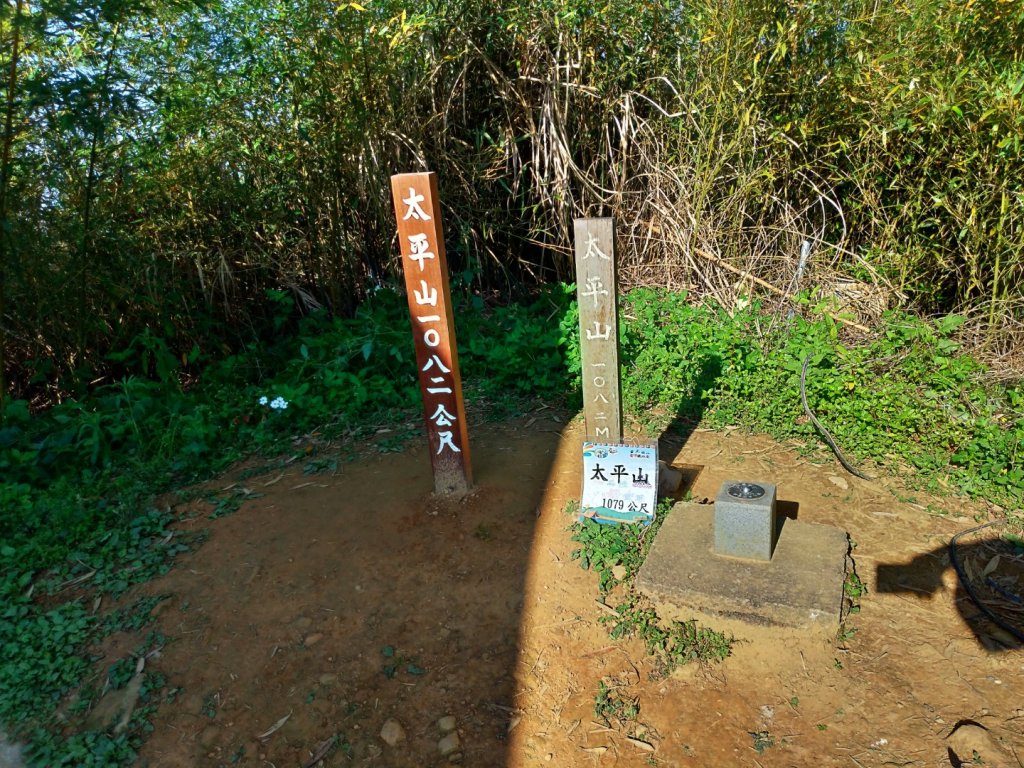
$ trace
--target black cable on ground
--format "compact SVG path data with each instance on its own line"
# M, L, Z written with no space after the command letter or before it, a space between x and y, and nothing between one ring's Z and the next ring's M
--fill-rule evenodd
M964 535L976 532L995 525L1001 524L1005 522L996 520L965 530L953 536L949 543L949 549L950 559L960 583L964 588L968 595L981 612L998 627L1011 635L1019 642L1024 643L1024 633L1001 619L982 602L974 591L956 555L956 543Z
M862 479L870 481L875 479L859 471L847 461L830 433L818 420L809 406L806 393L806 376L809 362L812 355L808 354L803 361L800 380L800 393L804 411L813 424L823 436L841 464L850 473Z
M990 577L986 577L985 584L1005 598L1018 605L1024 605L1024 599L1004 587Z

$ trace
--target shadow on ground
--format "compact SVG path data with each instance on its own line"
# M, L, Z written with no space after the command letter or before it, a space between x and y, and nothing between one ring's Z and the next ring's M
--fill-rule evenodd
M897 564L878 564L876 574L876 590L885 593L917 593L930 597L946 587L946 574L951 569L957 572L954 604L980 645L990 652L997 653L1024 647L1024 594L1019 586L1024 582L1024 565L1019 546L987 531L984 536L956 541L954 547L944 545L917 555L908 562Z
M675 463L695 430L700 423L704 413L704 401L701 395L704 391L712 389L721 374L722 366L721 359L712 355L701 361L698 375L694 381L691 394L678 402L671 421L665 428L658 439L659 451L659 459L682 474L680 485L672 495L676 499L684 499L691 491L704 467L700 465Z
M239 481L261 496L230 516L210 522L207 507L197 506L188 527L210 527L209 541L165 577L145 586L145 593L167 595L158 616L160 631L172 639L153 663L181 693L159 709L141 758L153 766L315 765L324 757L399 766L442 765L459 752L467 766L505 766L505 743L514 706L516 659L525 577L537 514L565 417L544 409L503 426L476 426L471 433L476 491L458 502L433 498L429 458L424 447L411 443L405 451L338 465L337 471L304 475L302 463Z

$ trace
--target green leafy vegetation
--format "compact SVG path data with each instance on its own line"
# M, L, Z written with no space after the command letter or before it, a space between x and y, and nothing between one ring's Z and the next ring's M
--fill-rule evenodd
M608 626L609 635L615 640L636 637L644 641L647 653L653 658L652 677L664 677L680 666L693 662L710 663L722 661L730 655L732 640L724 634L699 625L696 621L663 621L645 599L633 591L631 584L645 559L656 532L670 511L671 501L662 499L657 508L655 521L650 525L602 525L589 519L573 523L571 539L581 545L570 556L585 570L592 570L598 575L600 592L604 597L621 585L625 592L624 600L599 620Z
M85 730L65 740L60 708L89 676L87 648L111 632L141 629L157 600L148 600L103 616L89 611L94 596L123 594L129 587L167 571L175 556L202 542L203 533L186 535L172 528L174 513L152 503L159 492L215 474L248 454L306 453L296 436L353 437L372 435L380 424L413 418L419 406L407 310L402 295L383 289L348 322L321 314L300 319L296 332L267 347L255 345L207 366L201 378L186 389L170 382L134 377L96 388L81 400L70 400L43 411L32 412L25 401L12 401L0 425L0 567L0 648L0 719L16 737L32 741L31 762L41 765L117 765L129 763L144 732L148 706L139 706L130 729L119 733ZM558 325L546 325L550 315L569 316L566 289L540 293L533 303L463 315L459 330L474 341L462 354L463 370L477 379L470 396L481 401L501 397L507 406L517 400L504 394L514 384L513 394L552 397L566 388L568 339ZM210 520L232 513L256 495L242 483L217 494L187 493L180 498L207 501ZM325 456L308 459L303 467L308 474L336 469L337 458ZM246 479L282 469L276 459L245 471ZM510 358L505 343L510 329L521 340ZM413 676L423 671L409 659L401 668ZM90 698L79 694L80 715L86 714ZM533 365L543 368L543 376L533 376Z
M927 321L902 312L887 312L874 334L856 344L846 342L840 322L820 311L806 319L798 315L781 323L760 313L756 305L732 314L702 304L690 305L680 295L654 289L637 289L624 298L624 404L653 432L703 419L708 426L736 426L822 446L821 438L802 411L799 375L804 357L811 355L806 389L809 403L852 461L873 463L873 471L898 473L909 483L939 494L958 492L1013 508L1024 502L1024 390L1019 383L987 380L984 366L963 347L957 333L964 321L954 314ZM817 455L827 461L827 448L821 447Z
M419 406L406 306L399 292L379 289L349 321L320 311L302 316L290 296L274 297L282 331L270 344L253 344L207 365L187 382L130 376L40 411L21 400L10 401L0 426L0 557L3 612L0 616L0 720L54 765L88 747L115 765L129 757L145 730L140 719L120 734L85 731L66 740L68 753L54 739L58 712L89 676L87 648L111 631L143 628L152 603L107 616L89 611L94 595L115 595L168 569L177 555L202 542L202 532L186 536L173 528L174 513L152 502L157 493L213 475L243 456L293 454L309 473L335 470L337 457L307 454L309 436L355 440L372 436L383 426L417 421ZM960 347L958 316L925 320L890 312L873 335L851 344L839 323L823 311L781 322L754 305L731 314L665 291L640 288L623 297L624 397L628 411L651 429L736 425L802 441L818 461L834 460L802 413L799 394L799 364L811 353L807 398L849 457L879 473L899 473L905 482L934 491L985 498L1013 510L1021 504L1024 395L1019 385L986 379L984 366ZM579 404L579 342L572 286L555 286L508 307L457 297L461 363L471 405L506 413L532 396ZM665 672L681 662L724 658L729 640L695 624L659 622L642 603L626 597L607 618L610 632L642 638ZM602 595L626 587L637 571L665 510L650 528L582 523L573 530L577 562L596 573ZM239 485L216 494L188 491L180 500L209 501L207 518L231 513L252 496L243 480L282 470L282 459L258 459ZM846 585L853 608L859 585ZM485 541L493 532L480 527L473 535ZM403 446L406 432L398 431L393 448ZM143 348L160 349L151 333Z
M861 612L861 600L868 592L867 588L856 571L855 564L852 557L847 557L847 571L843 587L843 601L841 612L840 624L837 633L837 641L841 648L854 638L858 630L852 623L852 618Z
M645 605L643 599L631 594L626 600L615 608L616 617L601 617L601 622L609 625L609 633L613 639L637 637L645 643L648 654L654 657L652 677L665 677L678 667L692 662L715 663L723 661L730 656L733 639L728 635L700 625L695 620L667 622L659 618L653 608Z
M867 589L860 578L854 570L850 570L847 575L844 585L844 594L851 602L850 612L854 613L859 611L859 600L867 593Z
M211 2L166 4L8 0L0 8L0 589L0 720L31 746L34 765L117 765L131 763L155 689L124 732L77 731L58 714L89 674L88 647L119 627L142 629L151 605L106 617L88 609L96 597L115 596L169 568L174 558L203 539L175 531L172 511L153 503L158 493L214 475L244 456L293 454L310 474L335 470L336 458L305 454L314 437L359 439L419 416L413 352L394 250L388 174L428 166L439 174L464 380L471 400L500 416L537 397L579 402L580 358L568 221L600 210L619 220L620 283L631 292L621 305L625 407L650 431L733 425L802 441L816 460L832 461L799 404L800 365L810 353L807 399L849 458L876 474L898 474L913 487L989 500L1017 518L1024 499L1024 389L1018 381L988 377L980 359L1011 348L1024 297L1023 8L1017 3L910 0L595 5L591 0L548 0L532 4L440 2L413 11L395 0L354 3ZM580 563L597 572L603 594L632 577L653 532L583 528L576 531ZM670 655L715 654L722 643L690 627L659 640L636 604L617 620ZM211 519L230 513L253 496L241 487L209 498ZM403 450L406 431L375 442L381 453ZM853 319L871 328L856 344L843 329ZM688 295L648 287L687 286Z
M762 754L767 750L775 746L775 740L768 730L762 730L749 733L753 740L752 747L758 755Z
M636 720L640 712L639 700L635 698L626 699L615 686L610 686L602 679L598 685L598 692L595 697L594 716L610 727L614 721L620 726Z
M571 558L579 563L584 570L592 570L598 575L601 594L606 594L619 584L631 580L636 574L642 564L658 526L638 524L628 525L606 525L590 520L584 520L575 524L571 540L581 545L571 553Z
M401 654L397 653L394 646L388 645L381 648L381 654L387 661L382 668L383 674L389 679L393 679L403 670L410 675L419 676L426 674L427 670L419 665L414 657L407 657Z
M426 166L439 173L454 290L475 293L480 305L572 276L568 222L600 210L619 219L623 285L674 285L733 310L759 296L775 303L813 284L818 300L855 295L851 312L908 301L927 312L961 311L981 320L985 343L998 342L998 319L1020 319L1024 263L1024 140L1022 35L1024 14L1017 3L898 0L881 6L867 0L653 3L618 7L580 0L519 4L446 0L413 11L397 0L351 3L225 2L147 4L134 0L37 3L7 0L0 13L0 128L0 346L1 398L51 404L129 375L168 383L196 377L209 363L294 330L297 321L277 309L290 300L305 314L321 309L350 320L367 298L398 275L388 174ZM530 335L512 321L504 332L527 353ZM373 355L384 340L365 336L353 351ZM355 389L376 384L343 367Z
M807 383L807 396L819 419L826 423L848 457L873 460L878 465L909 474L928 489L940 492L956 489L970 495L988 495L1008 504L1020 498L1024 469L1017 458L1023 436L1019 388L985 384L978 361L962 352L952 334L962 320L954 315L930 322L899 314L889 314L879 333L865 344L850 347L838 341L835 328L827 319L814 324L797 321L789 332L751 353L749 364L725 376L710 415L716 424L737 423L781 437L812 436L815 430L802 416L799 395L799 371L804 355L812 354ZM770 391L772 404L751 414L746 403L766 401Z

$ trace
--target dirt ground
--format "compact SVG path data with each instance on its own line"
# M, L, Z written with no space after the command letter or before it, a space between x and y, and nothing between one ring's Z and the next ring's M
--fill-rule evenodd
M972 526L985 510L954 499L932 499L902 490L895 480L867 482L843 473L836 464L816 465L767 437L697 430L684 441L662 443L662 456L690 469L694 499L713 498L726 477L771 480L804 521L839 526L850 533L857 572L868 587L846 642L751 631L721 666L689 666L666 679L654 680L642 644L612 641L602 623L596 577L572 562L565 503L579 495L581 423L545 408L501 424L476 423L470 433L477 491L459 503L433 500L429 458L417 439L395 454L364 451L361 458L320 474L303 474L303 462L240 482L257 495L227 517L209 520L209 506L196 501L180 509L204 512L181 525L209 529L209 541L134 594L169 595L158 608L157 625L171 641L150 662L179 694L159 709L139 764L154 766L442 766L687 766L1019 766L1024 758L1024 657L968 624L976 610L961 591L944 549L951 535ZM605 724L594 714L600 683L640 707L635 720ZM116 636L104 648L108 661L136 646L140 637ZM240 469L210 486L224 488L238 481Z

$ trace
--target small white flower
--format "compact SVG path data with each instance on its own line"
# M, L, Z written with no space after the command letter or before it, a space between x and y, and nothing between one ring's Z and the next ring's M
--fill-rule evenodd
M288 407L288 403L282 396L277 396L274 400L270 402L270 408L277 410L283 410Z
M266 396L262 396L261 398L260 396L258 403L262 406L266 406L268 403L268 399Z

